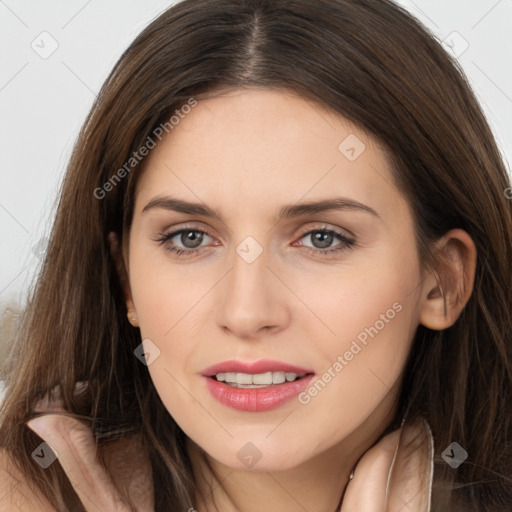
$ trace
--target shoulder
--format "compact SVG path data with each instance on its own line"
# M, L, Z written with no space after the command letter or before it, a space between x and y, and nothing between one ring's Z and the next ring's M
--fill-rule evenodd
M40 512L55 512L55 509L42 494L38 493L25 476L18 470L11 457L4 449L0 448L0 512L32 512L36 510Z

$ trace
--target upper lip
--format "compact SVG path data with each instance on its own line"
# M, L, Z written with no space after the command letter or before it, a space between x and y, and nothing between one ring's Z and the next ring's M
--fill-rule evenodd
M246 362L235 360L230 360L215 364L204 369L201 373L202 376L210 377L220 373L235 373L258 374L270 372L280 372L302 374L315 373L310 369L304 368L287 363L275 360L270 360L266 359L252 362Z

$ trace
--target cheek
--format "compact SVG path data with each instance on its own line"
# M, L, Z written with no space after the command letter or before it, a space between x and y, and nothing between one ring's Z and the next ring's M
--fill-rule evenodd
M420 269L414 250L410 248L406 251L395 251L391 243L389 247L376 249L354 257L349 264L320 270L315 273L297 272L295 281L290 274L288 282L294 281L294 290L299 297L305 297L307 306L311 314L296 316L296 321L301 322L301 329L308 333L306 339L321 340L324 354L329 354L332 363L336 356L350 349L352 341L358 340L362 346L369 345L369 340L380 340L375 350L382 349L382 355L389 357L400 351L403 344L407 345L417 323L416 302L420 279Z
M163 341L175 338L175 333L184 330L191 338L194 331L189 330L197 328L197 323L190 320L197 307L201 308L201 299L215 283L214 277L207 273L202 273L199 277L197 271L192 265L178 264L167 257L164 249L133 247L130 257L130 286L134 303L141 328L141 334L145 337L158 339Z
M196 286L187 286L183 277L172 278L160 273L157 279L153 273L132 287L133 297L140 325L142 340L150 339L157 348L158 355L148 367L149 374L159 396L170 415L188 432L195 424L205 420L201 415L201 410L190 392L190 367L198 348L195 342L200 323L197 314L198 302L204 293Z
M156 346L158 355L148 367L151 378L160 397L171 415L176 418L183 416L183 411L187 411L187 419L193 422L198 405L188 392L191 364L198 350L197 340L201 338L200 331L204 332L203 326L206 318L210 318L203 309L207 303L206 296L217 280L209 272L202 273L200 277L186 265L172 265L163 258L134 250L130 262L130 287L140 326L141 338L151 340L150 346Z
M380 414L385 416L390 412L403 368L406 362L413 333L411 326L413 325L414 309L400 301L389 304L385 301L381 304L371 304L372 309L365 309L364 313L347 315L347 321L342 324L338 323L340 334L335 341L323 346L323 352L328 355L322 372L317 379L299 398L304 410L302 414L305 420L301 427L304 436L314 436L321 424L323 433L320 449L326 449L333 440L343 439L356 430L372 415L377 423ZM348 329L343 333L342 327Z
M338 285L324 281L324 299L318 294L309 295L311 307L322 313L322 318L332 332L321 337L318 346L323 355L324 365L317 381L299 398L310 417L323 418L327 439L331 434L333 439L346 435L355 429L388 397L398 389L398 382L407 359L411 344L418 322L417 294L420 276L418 263L413 252L400 256L391 251L373 260L374 264L351 269L338 279ZM314 432L315 425L311 423L311 436Z

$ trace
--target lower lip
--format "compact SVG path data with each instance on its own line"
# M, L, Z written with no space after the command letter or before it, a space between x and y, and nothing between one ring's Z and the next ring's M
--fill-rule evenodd
M281 406L306 389L315 375L311 374L292 382L288 382L263 388L238 388L229 386L210 377L203 377L206 381L207 388L215 399L221 403L234 409L242 411L257 412L267 411Z

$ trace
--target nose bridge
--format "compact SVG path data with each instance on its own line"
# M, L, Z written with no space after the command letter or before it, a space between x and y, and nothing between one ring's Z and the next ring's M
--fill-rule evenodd
M232 268L223 283L222 294L218 311L218 323L240 337L253 337L263 328L275 328L284 324L287 318L283 295L279 292L279 283L271 282L277 280L269 269L272 259L268 249L258 242L254 237L248 236L236 246L232 258Z
M267 284L269 271L267 267L270 263L269 250L263 246L252 237L246 237L235 249L235 253L233 257L233 266L231 274L231 281L230 290L239 300L246 296L250 296L254 300L265 295L265 289Z

